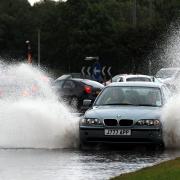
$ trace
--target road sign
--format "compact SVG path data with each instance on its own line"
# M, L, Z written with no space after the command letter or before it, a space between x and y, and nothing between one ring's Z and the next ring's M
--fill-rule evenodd
M95 80L100 82L102 78L101 75L101 68L102 70L100 63L96 62L93 66L93 77Z
M91 76L91 74L90 69L91 71L91 66L88 66L87 71L88 75Z
M84 73L85 67L84 65L81 70L81 72L84 78L85 75L85 71Z
M102 71L102 75L105 76L105 72L106 66L103 66Z
M111 73L111 68L113 67L110 66L107 71L108 75L111 76L112 76Z
M106 79L106 76L111 76L109 77L113 76L111 74L111 65L110 67L104 66L101 68L101 66L97 61L92 67L90 66L86 67L88 66L83 66L81 69L81 73L85 79L86 76L91 77L95 80L99 82L100 82L104 79Z

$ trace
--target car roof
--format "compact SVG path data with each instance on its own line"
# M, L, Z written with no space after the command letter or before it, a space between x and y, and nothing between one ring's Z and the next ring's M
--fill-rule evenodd
M121 86L129 86L134 87L135 86L140 87L138 86L145 87L151 87L162 88L160 87L164 84L156 82L136 82L132 81L134 82L114 82L106 86L107 87L112 86L110 87Z
M100 84L102 84L94 80L89 79L75 78L71 78L71 80L73 80L83 82L90 82Z
M57 81L66 80L70 80L75 81L82 82L86 83L84 82L90 82L98 84L104 86L104 85L96 81L89 79L75 78L70 78L68 79L56 79L55 82Z
M75 81L83 81L83 80L89 80L89 79L82 79L82 78L71 78L71 80L75 80ZM90 80L90 81L92 81Z
M73 76L83 77L82 76L80 73L70 73L68 74L64 74L57 78L56 80L66 79L73 78Z
M129 78L130 77L143 77L151 79L152 77L153 76L139 74L120 74L115 76L124 76Z
M64 78L60 79L62 78L57 78L55 81L70 80L81 81L85 80L81 78L74 78L70 77L72 78L66 78L62 79ZM87 80L88 80L88 79L87 78Z

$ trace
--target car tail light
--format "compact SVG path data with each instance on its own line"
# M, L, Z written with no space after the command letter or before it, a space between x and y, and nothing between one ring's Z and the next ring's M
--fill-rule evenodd
M92 88L89 86L84 86L85 93L90 94L92 92Z

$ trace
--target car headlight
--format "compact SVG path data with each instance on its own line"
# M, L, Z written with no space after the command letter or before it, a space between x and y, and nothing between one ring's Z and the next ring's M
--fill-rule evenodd
M161 125L160 120L156 119L140 119L142 120L138 120L136 123L136 125L141 126L145 126L143 125L150 126L160 126Z
M84 118L80 119L80 125L103 125L102 121L96 118Z

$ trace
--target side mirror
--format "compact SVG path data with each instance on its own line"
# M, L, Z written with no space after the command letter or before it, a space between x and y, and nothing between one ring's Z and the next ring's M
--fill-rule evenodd
M88 99L84 99L86 100L83 100L83 106L86 107L90 107L91 103L92 105L92 100Z

